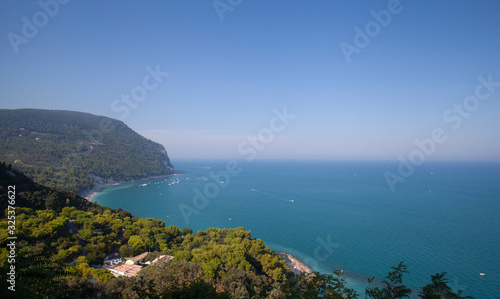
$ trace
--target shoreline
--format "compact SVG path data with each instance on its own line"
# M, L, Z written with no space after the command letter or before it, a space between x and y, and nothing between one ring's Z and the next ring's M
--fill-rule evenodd
M292 270L295 270L301 273L305 273L309 275L314 275L314 271L309 267L297 258L292 255L285 252L277 252L277 254L287 261L287 262Z
M295 272L295 275L305 273L306 277L315 277L317 273L321 274L323 272L315 272L308 266L300 260L292 255L285 252L274 251L284 259L291 270ZM344 276L347 287L353 289L359 294L363 294L368 286L367 280L369 277L364 276L360 275L356 276L350 275L348 273L344 273L344 270L340 270ZM412 289L412 293L414 294L418 293L416 288L410 287ZM381 279L375 281L381 282ZM327 273L332 274L331 271Z
M97 183L92 189L85 191L80 194L79 195L83 198L89 201L98 193L102 191L105 188L110 186L114 186L130 184L146 181L165 178L168 177L177 175L179 175L174 172L174 173L164 175L152 176L144 178L131 180L127 181L122 181L114 182L114 181L106 183Z

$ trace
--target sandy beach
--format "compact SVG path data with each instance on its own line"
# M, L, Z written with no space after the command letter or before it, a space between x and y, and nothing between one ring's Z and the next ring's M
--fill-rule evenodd
M89 201L91 201L92 197L99 192L92 192L87 195L82 197L88 200Z
M177 175L179 174L174 173L172 174L163 175L157 176L153 176L141 179L127 181L123 181L115 182L114 181L107 183L99 183L95 185L92 189L82 193L80 196L88 200L89 201L91 201L92 197L94 196L105 188L109 186L115 186L129 184L135 183L152 180L165 178L168 177Z

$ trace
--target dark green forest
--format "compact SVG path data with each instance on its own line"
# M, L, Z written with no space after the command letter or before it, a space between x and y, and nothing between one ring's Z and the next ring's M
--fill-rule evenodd
M0 273L8 273L11 265L15 265L16 280L15 292L8 290L9 282L5 279L0 280L0 298L363 298L406 298L413 292L403 284L404 274L409 271L403 262L391 269L386 278L376 284L372 277L364 295L346 287L343 274L340 270L330 274L296 275L282 258L243 228L226 229L212 228L194 233L191 229L181 230L174 226L166 227L163 220L137 217L122 209L112 209L90 202L71 192L61 192L34 182L2 161L0 165L0 208L4 211L0 219ZM162 254L172 255L174 259L143 268L135 277L115 277L105 269L96 269L94 265L102 264L105 256L117 251L123 256L132 256L146 251L151 252L144 260L152 260ZM431 276L429 283L414 294L424 298L468 298L451 290L444 272ZM15 231L16 241L15 263L9 262L8 237L12 235L11 231ZM70 232L70 224L77 228L77 232Z
M108 183L112 180L117 181L125 181L169 174L174 170L163 146L145 138L135 132L122 122L108 118L80 112L31 109L8 110L0 109L0 160L12 164L14 168L24 173L35 181L58 190L66 190L80 193L90 189L97 183Z

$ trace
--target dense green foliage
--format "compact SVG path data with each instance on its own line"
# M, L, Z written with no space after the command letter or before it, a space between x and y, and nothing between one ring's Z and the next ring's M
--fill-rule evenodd
M108 118L80 112L28 109L18 110L0 110L0 159L9 163L37 182L56 189L80 192L90 189L96 184L95 179L107 182L111 179L115 181L124 181L172 173L172 168L165 150L163 146L141 136L126 126L123 122Z
M2 213L0 219L0 272L6 274L9 270L7 243L10 229L8 205L15 206L16 259L15 263L16 278L15 293L7 289L9 283L4 279L0 280L0 298L358 298L358 294L346 286L342 271L337 271L333 274L295 275L281 257L267 247L262 240L252 238L250 233L243 228L227 229L210 229L193 234L191 229L181 230L174 226L165 227L165 223L158 219L136 217L120 209L113 210L87 201L73 193L56 191L36 183L0 162L0 188ZM145 260L150 261L165 253L175 257L170 261L163 260L140 271L137 276L116 278L105 269L97 269L92 265L99 265L107 255L118 251L125 257L150 251ZM366 288L366 298L407 298L411 290L402 284L403 274L407 272L405 264L400 262L379 286ZM432 282L421 289L420 297L425 298L468 298L452 292L443 273L432 276ZM15 204L6 200L10 186L15 186Z
M208 294L226 296L242 285L239 279L245 279L252 294L266 294L282 287L291 273L284 261L260 240L253 239L248 231L242 228L232 229L211 229L193 234L191 229L181 230L174 226L166 227L163 221L150 218L138 218L123 210L113 210L87 201L72 193L55 191L34 182L1 162L0 167L0 191L4 194L8 193L9 186L15 186L15 232L18 251L16 264L18 276L15 295L23 297L80 297L86 294L90 297L120 294L120 296L145 298L142 294L165 294L177 298L179 294ZM169 254L175 257L168 267L156 266L147 268L138 277L116 279L105 269L96 270L91 266L101 264L107 255L118 250L125 256L132 256L147 251L155 251ZM9 264L7 247L9 232L7 201L2 199L1 207L4 212L0 220L0 271L6 271ZM6 292L7 284L4 279L0 284L0 292ZM44 276L40 273L51 273ZM36 261L32 264L29 259Z

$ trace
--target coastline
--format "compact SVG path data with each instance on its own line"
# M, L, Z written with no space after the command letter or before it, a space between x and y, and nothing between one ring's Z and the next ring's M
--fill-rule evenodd
M292 255L285 252L280 252L276 251L276 253L284 259L291 270L295 272L295 274L300 274L305 273L307 277L315 277L317 272L314 271L308 266L300 260ZM343 273L343 270L341 270L344 275L346 283L347 283L347 287L354 289L359 294L364 294L365 290L368 285L366 281L367 281L368 277L360 276L353 276ZM411 288L413 293L414 294L418 293L418 289Z
M168 177L177 175L175 172L173 173L164 175L152 176L144 178L131 180L127 181L120 181L116 182L112 180L110 181L112 182L104 183L97 183L92 189L85 191L79 195L83 198L87 199L89 201L98 193L102 191L105 188L111 186L115 186L135 183L152 180L165 178Z
M85 196L81 196L84 198L88 200L89 201L91 201L92 197L98 193L99 192L93 192Z
M314 271L309 267L297 258L292 255L285 252L277 252L277 254L281 256L285 260L292 270L297 271L301 273L305 273L309 275L314 275Z

